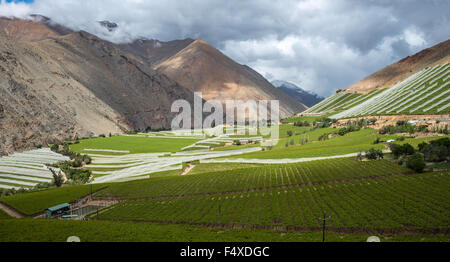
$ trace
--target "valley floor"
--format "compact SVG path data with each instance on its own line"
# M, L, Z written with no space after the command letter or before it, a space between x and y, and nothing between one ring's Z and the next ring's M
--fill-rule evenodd
M427 172L417 173L392 159L384 141L401 139L395 135L380 135L376 130L368 128L336 136L337 129L299 127L284 125L278 143L269 149L247 142L258 137L249 136L204 138L174 137L171 133L150 134L83 140L70 146L77 152L90 155L94 161L85 168L93 171L95 180L92 185L71 185L0 197L1 205L25 218L16 220L0 209L0 241L64 241L68 236L75 235L88 242L105 241L206 241L242 242L261 241L279 242L290 241L309 242L322 241L322 216L328 217L326 228L326 241L365 241L370 235L377 235L383 241L449 241L450 208L449 201L450 172L445 162L429 165ZM83 220L39 219L45 209L64 202L77 206L96 206L93 213L83 216ZM360 161L354 156L371 148L384 150L386 159ZM428 142L442 137L402 138L398 145L408 143L415 147L422 142ZM202 145L208 145L208 150L197 150ZM148 146L135 147L143 140ZM319 138L332 133L325 141ZM234 145L225 146L230 140Z

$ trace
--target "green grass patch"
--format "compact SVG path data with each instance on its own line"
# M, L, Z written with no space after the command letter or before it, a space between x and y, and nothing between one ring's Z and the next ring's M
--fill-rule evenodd
M323 118L327 116L326 115L323 115L319 116L293 116L289 118L283 119L282 122L293 123L301 121L302 122L306 121L310 123L313 123L314 121L318 121Z
M0 210L0 219L10 219L13 218L6 213L6 212L1 209Z
M336 131L336 129L328 128L324 128L322 129L318 129L308 133L294 137L294 145L285 146L286 142L288 142L293 138L280 139L278 143L272 150L256 152L240 155L228 157L226 158L252 158L269 159L292 158L315 157L339 155L358 152L367 150L371 148L381 149L385 148L384 144L380 144L374 145L373 142L377 136L376 130L370 129L364 129L360 131L349 133L343 136L336 137L323 141L317 141L319 135L326 133ZM302 145L299 144L299 139L305 136L309 136L310 143Z
M121 150L127 150L131 153L147 153L170 152L180 151L184 147L192 144L198 141L197 139L185 139L163 138L154 138L130 136L113 136L115 137L96 138L81 140L79 144L74 144L70 146L71 150L79 153L86 149L98 149ZM122 153L106 152L88 151L84 151L84 153L101 154L124 154Z
M438 163L426 166L428 167L426 168L432 168L434 170L450 170L450 163L448 162L444 163Z
M199 164L194 167L189 173L190 175L195 174L206 173L210 173L213 171L215 172L224 171L236 169L246 168L257 167L261 167L265 165L257 164L236 163L222 163L224 164L218 163L202 163L204 164Z

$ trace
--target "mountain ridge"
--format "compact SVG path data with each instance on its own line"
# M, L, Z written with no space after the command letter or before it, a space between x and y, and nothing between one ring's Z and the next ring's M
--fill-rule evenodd
M286 81L280 80L275 80L271 82L273 86L281 90L301 103L309 107L313 106L323 100L324 98L314 93L305 90L292 83Z
M281 91L277 89L258 73L246 65L240 65L203 40L197 39L186 47L168 59L154 67L157 71L165 74L176 81L182 83L187 88L195 92L202 92L203 96L205 100L218 100L223 103L227 100L246 100L250 99L259 100L280 100L280 117L283 118L305 110L307 107L296 101Z
M413 55L405 57L397 62L387 66L363 79L353 84L345 89L345 92L366 94L376 89L380 89L392 87L397 83L406 79L410 76L426 68L442 64L450 61L450 39L449 39L429 48L427 48Z
M62 36L36 41L24 41L9 37L6 33L0 34L0 96L1 111L0 124L0 152L5 153L33 147L38 144L47 144L67 138L70 138L112 133L122 133L135 130L169 128L175 114L170 112L170 104L174 101L183 98L192 103L194 95L190 91L135 59L116 46L84 31L80 31Z

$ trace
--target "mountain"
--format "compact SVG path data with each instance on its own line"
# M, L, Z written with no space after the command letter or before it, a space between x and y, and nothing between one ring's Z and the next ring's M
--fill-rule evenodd
M0 31L2 31L7 35L18 40L29 41L38 41L52 37L56 37L72 33L73 31L63 26L57 24L53 22L48 18L44 16L36 15L31 15L29 20L13 18L0 17Z
M406 57L398 62L386 67L344 90L340 90L335 94L303 112L305 114L316 114L335 113L329 117L336 119L366 116L387 116L391 119L396 119L396 115L401 118L407 115L433 115L433 119L438 123L447 124L450 111L450 39L424 50L414 55ZM444 117L445 121L440 118Z
M193 42L177 53L154 67L157 71L162 73L181 84L192 91L202 92L204 100L218 100L223 103L227 100L247 100L251 99L258 100L279 100L280 106L280 117L283 118L291 116L306 109L306 106L298 102L280 90L277 89L262 76L248 66L240 65L204 41L199 39Z
M324 99L323 97L318 96L318 95L304 90L292 83L280 80L275 80L271 82L273 86L281 90L285 93L299 102L309 107L310 107L318 103Z
M142 130L148 128L168 128L175 114L170 112L172 102L179 99L193 100L193 93L170 79L137 60L113 44L82 31L37 41L26 41L11 37L0 31L0 152L4 153L31 147L37 144L46 144L69 137L116 133L120 133L131 130Z
M129 43L119 45L123 50L132 54L140 58L145 62L151 66L155 66L162 62L166 60L180 51L185 48L194 41L194 39L188 38L183 40L176 40L165 42L153 39L148 40L146 39L139 39Z
M407 57L397 62L382 69L360 81L352 85L346 89L346 92L354 93L356 92L366 94L373 90L378 89L393 87L395 84L404 80L427 67L431 67L437 65L442 64L449 60L450 56L450 39L449 39L430 48L422 50L416 54Z
M104 20L105 21L98 21L98 22L101 26L105 28L110 32L114 32L118 27L118 25L116 23Z
M26 149L39 144L45 145L68 138L88 136L137 130L169 128L175 113L170 113L171 105L175 100L184 99L192 104L194 99L193 91L202 91L205 99L235 99L280 100L280 117L288 117L307 108L274 87L260 75L249 67L238 64L202 40L187 39L164 42L153 40L140 39L128 44L117 45L83 31L75 32L42 16L34 15L28 20L0 18L0 154ZM105 20L98 23L113 33L119 25Z

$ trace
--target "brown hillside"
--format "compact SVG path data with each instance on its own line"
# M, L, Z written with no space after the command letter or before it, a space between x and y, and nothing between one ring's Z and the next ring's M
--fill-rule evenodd
M230 99L237 99L245 101L249 99L262 100L280 100L280 116L283 118L305 110L306 106L294 100L284 93L274 87L263 77L249 67L238 64L207 43L201 40L197 40L170 58L155 67L160 72L165 74L190 90L202 92L204 100L208 100L215 99L223 102Z
M166 77L143 65L112 44L85 32L77 32L68 35L36 42L17 41L0 32L0 154L31 147L36 144L44 144L67 137L114 133L137 129L169 127L174 114L170 113L170 107L173 101L182 98L192 101L192 93Z
M56 37L72 33L71 30L60 25L53 23L50 19L43 16L36 15L32 15L29 20L25 20L21 19L0 17L0 30L4 32L9 36L16 39L26 41L37 41L53 37Z
M422 51L412 56L409 56L393 64L386 67L364 79L352 85L345 90L349 92L367 93L377 88L388 88L416 73L427 67L450 62L450 39L430 48L422 50Z
M188 38L183 40L176 40L164 42L157 40L136 40L131 43L118 45L124 50L144 60L148 65L155 66L164 61L170 57L174 55L186 47L195 40Z

